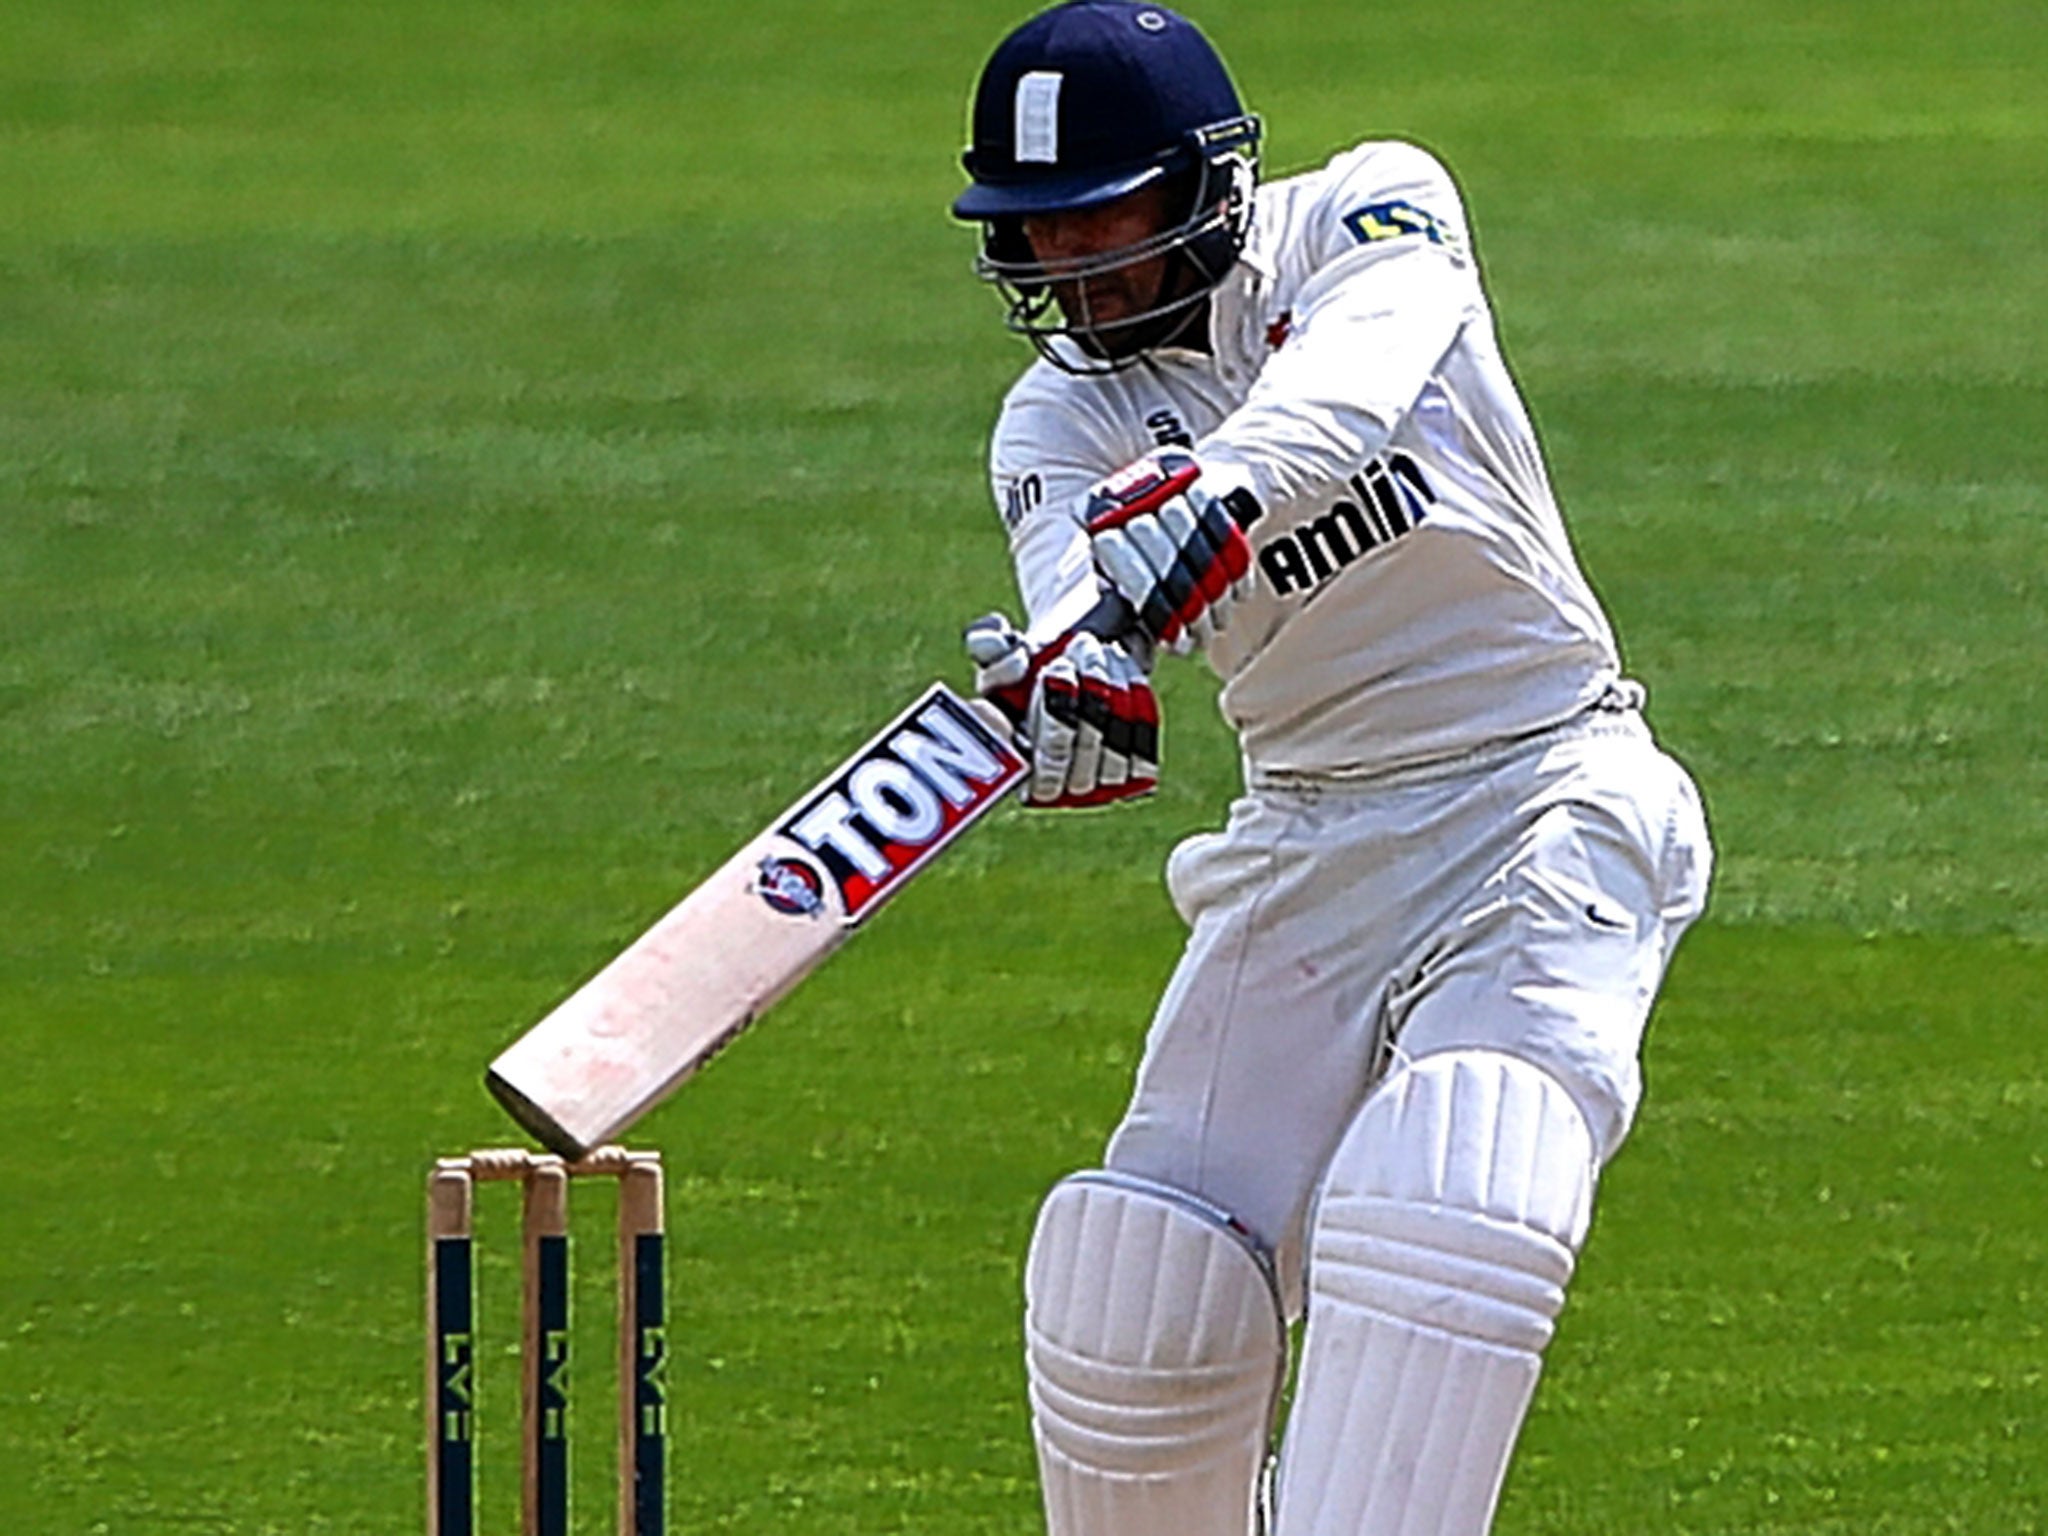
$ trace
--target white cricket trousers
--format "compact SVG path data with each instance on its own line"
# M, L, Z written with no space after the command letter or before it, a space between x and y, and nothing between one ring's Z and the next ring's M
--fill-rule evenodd
M1603 1163L1625 1138L1641 1096L1639 1050L1649 1010L1677 940L1703 907L1712 855L1697 790L1632 709L1599 709L1530 739L1356 786L1252 788L1234 804L1225 829L1184 840L1168 861L1167 886L1191 933L1150 1029L1132 1100L1105 1156L1108 1167L1177 1186L1236 1214L1274 1253L1289 1310L1301 1309L1304 1226L1326 1163L1372 1087L1393 1062L1460 1046L1500 1049L1544 1067L1570 1091L1587 1119Z

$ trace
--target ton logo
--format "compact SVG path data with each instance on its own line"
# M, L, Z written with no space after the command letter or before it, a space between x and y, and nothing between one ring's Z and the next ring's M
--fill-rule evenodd
M948 835L1022 775L1022 759L963 704L935 690L902 725L872 742L840 773L799 806L775 829L815 856L839 892L848 920L861 917L949 839Z

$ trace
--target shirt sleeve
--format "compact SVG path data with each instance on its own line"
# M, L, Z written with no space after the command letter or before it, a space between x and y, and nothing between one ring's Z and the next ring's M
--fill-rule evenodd
M1439 162L1413 145L1376 145L1333 161L1302 212L1290 221L1278 259L1307 273L1290 313L1287 337L1264 365L1245 399L1197 448L1199 456L1245 480L1269 507L1317 494L1382 451L1464 326L1486 310L1456 188Z
M1033 387L1029 374L1006 401L995 428L990 447L990 474L996 506L1007 530L1028 636L1039 642L1069 628L1095 601L1099 587L1081 511L1090 487L1122 464L1073 402Z

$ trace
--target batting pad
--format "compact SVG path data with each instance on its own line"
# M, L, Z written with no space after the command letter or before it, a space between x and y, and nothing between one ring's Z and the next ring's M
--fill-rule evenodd
M1245 1536L1252 1529L1285 1361L1285 1325L1268 1258L1228 1215L1178 1190L1127 1175L1091 1171L1055 1185L1041 1211L1026 1266L1026 1363L1049 1536Z
M1469 1049L1428 1056L1396 1072L1367 1100L1331 1163L1311 1233L1309 1308L1301 1371L1281 1456L1277 1536L1480 1536L1489 1528L1506 1470L1590 1218L1595 1150L1585 1119L1563 1086L1540 1068L1504 1053Z

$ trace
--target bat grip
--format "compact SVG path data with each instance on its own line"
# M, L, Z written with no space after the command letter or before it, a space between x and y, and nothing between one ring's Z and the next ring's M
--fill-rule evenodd
M1091 608L1059 639L1034 658L1031 670L1024 678L991 696L1014 721L1021 721L1029 702L1031 687L1039 668L1063 649L1067 638L1084 632L1103 640L1121 642L1137 638L1149 659L1151 640L1143 632L1138 613L1130 602L1113 589L1105 589ZM1222 498L1223 504L1240 529L1247 531L1263 516L1263 509L1250 491L1236 490Z
M1017 680L995 690L986 696L1008 719L1013 728L1022 724L1028 710L1037 676L1045 663L1062 653L1073 636L1084 633L1109 641L1122 641L1141 632L1136 611L1121 595L1112 590L1104 590L1091 608L1058 638L1031 657L1028 670Z
M1120 641L1138 630L1138 617L1132 605L1118 593L1112 590L1103 592L1099 599L1074 626L1075 631L1087 633L1103 640Z

